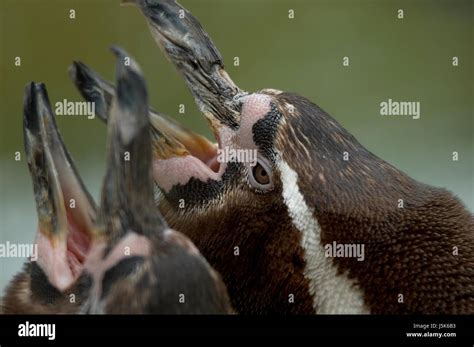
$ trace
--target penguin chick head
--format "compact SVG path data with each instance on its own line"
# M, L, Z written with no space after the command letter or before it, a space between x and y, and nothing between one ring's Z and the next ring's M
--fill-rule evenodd
M232 313L227 292L218 274L213 270L188 238L170 229L154 205L151 166L152 159L146 87L138 65L132 60L125 66L125 60L129 56L121 49L114 46L113 51L117 57L117 94L113 102L108 130L107 169L103 184L100 208L96 208L79 175L58 131L44 85L31 83L26 87L24 107L24 126L25 148L33 184L38 214L37 258L26 264L24 270L12 280L1 303L0 311L4 313L161 313Z
M35 244L37 254L24 265L24 270L13 279L7 288L2 301L2 311L6 313L50 313L73 313L78 311L88 292L90 283L88 278L81 276L85 260L95 237L96 205L84 185L58 131L45 86L41 84L29 83L25 88L23 125L25 150L32 180L38 220Z
M137 63L122 49L114 46L113 51L117 57L117 92L112 104L108 126L107 165L97 226L107 238L93 246L85 265L85 272L92 277L93 283L89 298L82 311L88 313L151 313L168 314L191 313L214 314L231 312L226 290L219 276L208 264L190 240L182 234L170 229L155 206L153 198L152 162L152 151L148 112L147 88ZM124 64L127 58L132 64Z

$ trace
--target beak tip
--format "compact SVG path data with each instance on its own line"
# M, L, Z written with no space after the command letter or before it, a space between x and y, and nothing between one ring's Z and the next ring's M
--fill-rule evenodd
M44 101L44 98L47 97L46 85L44 83L40 82L39 83L35 83L34 86L35 91L40 100Z
M28 83L25 87L23 106L24 110L23 116L24 124L24 129L34 130L38 130L38 124L35 110L36 106L36 99L35 84L33 81Z
M122 48L116 45L112 45L110 48L111 52L115 55L117 59L116 70L116 75L118 80L128 75L137 75L141 79L142 74L141 70L139 66L133 58Z
M130 62L131 60L128 56L127 52L123 49L120 47L116 45L112 45L109 50L113 53L117 60L116 67L116 73L118 78L123 77L126 73L127 67L130 66Z
M110 47L110 51L118 58L124 57L128 55L126 53L120 46L116 45L111 45Z
M25 150L28 156L28 158L36 147L42 143L43 133L42 135L43 130L41 125L42 119L46 113L42 111L43 104L47 102L46 86L42 83L29 82L25 88L24 103L23 122L24 142ZM31 158L28 159L28 163L30 163Z
M41 105L49 103L46 88L44 83L29 82L25 87L25 91L23 104L24 112L23 116L24 120L24 127L29 130L35 133L39 131L39 118L42 113L38 111L41 109Z
M31 81L27 83L24 89L24 106L30 106L34 95L35 83L32 81Z
M84 64L79 61L73 61L73 63L69 66L68 70L68 74L71 79L76 86L80 86L86 83L88 76L89 76L87 68Z
M43 109L43 107L49 108L49 99L47 91L46 86L44 83L40 82L41 83L35 83L34 87L36 96L36 102L37 102L36 106L38 113L39 114L40 114L39 110ZM50 111L45 113L49 115Z

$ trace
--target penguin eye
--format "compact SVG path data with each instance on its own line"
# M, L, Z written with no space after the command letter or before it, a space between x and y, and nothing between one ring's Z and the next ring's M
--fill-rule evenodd
M250 167L249 174L249 181L252 186L257 189L262 191L266 191L270 190L273 186L271 170L271 165L262 159L258 159L256 165Z
M263 167L261 164L258 164L253 168L252 173L254 178L257 182L258 183L262 185L267 185L270 181L269 176L267 172Z

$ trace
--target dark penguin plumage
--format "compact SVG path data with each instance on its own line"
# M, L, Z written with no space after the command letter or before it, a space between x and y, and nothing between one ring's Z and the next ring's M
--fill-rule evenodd
M228 288L233 305L240 313L408 313L472 314L474 310L474 236L473 217L456 197L444 189L435 188L416 181L368 151L348 132L315 104L298 95L267 89L249 94L235 85L225 71L221 55L196 19L173 0L129 0L141 9L159 46L181 73L216 136L216 145L180 126L160 113L149 110L153 141L153 176L160 189L155 196L156 204L170 226L188 236L216 270L220 272ZM96 102L97 111L103 120L107 120L116 94L115 88L82 63L76 63L71 70L71 76L85 99ZM358 257L342 257L327 255L327 245L364 245L364 252ZM256 161L219 161L219 150L257 151ZM136 289L125 281L121 293L129 293Z
M222 57L196 19L173 0L136 0L159 46L181 73L210 124L220 149L258 151L256 163L242 162L219 162L217 146L213 155L203 156L196 148L182 143L183 132L162 131L162 136L175 146L186 148L186 152L155 150L154 178L162 190L157 199L158 207L170 225L190 237L210 263L221 273L237 312L247 313L474 313L474 236L473 217L455 196L443 189L435 188L416 181L371 153L331 117L317 106L301 96L269 89L250 94L237 87L223 69ZM364 245L364 258L326 256L326 245ZM80 74L73 76L84 96L93 100L99 97L87 92L98 87L97 81L85 71L82 86L78 81Z
M282 157L298 174L298 186L306 202L314 211L313 215L321 229L321 244L350 244L357 243L365 245L365 259L359 262L346 258L332 258L339 271L358 283L362 293L365 305L371 313L397 313L466 314L474 312L474 222L473 217L456 197L445 189L436 188L419 182L379 158L366 149L348 132L323 110L303 97L289 93L282 93L274 97L286 120L280 127L274 146L280 151ZM303 153L309 153L310 157L306 159ZM288 107L295 111L289 114Z
M226 289L219 276L209 265L189 239L169 228L155 207L151 174L151 152L146 87L137 64L132 60L127 64L129 57L122 49L114 48L117 59L117 78L118 92L113 102L108 133L107 170L103 186L101 207L97 209L81 180L58 132L44 85L29 84L25 95L25 145L34 187L39 220L37 240L38 248L38 261L26 263L24 270L12 280L2 301L1 312L8 313L101 313L220 314L232 313ZM75 199L77 205L71 208L70 199Z

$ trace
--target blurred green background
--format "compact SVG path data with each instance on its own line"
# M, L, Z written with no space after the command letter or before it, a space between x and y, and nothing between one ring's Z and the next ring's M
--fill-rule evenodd
M239 86L250 91L268 87L297 92L313 100L341 123L373 152L418 180L450 190L462 199L469 209L473 210L473 1L413 1L263 0L182 0L181 4L189 9L201 22L224 56L227 71ZM210 134L181 78L155 45L137 8L119 5L119 0L0 0L0 242L32 243L36 227L36 212L26 160L14 161L14 152L23 150L22 121L22 101L24 85L30 80L46 82L52 104L65 98L74 101L82 100L67 76L67 69L73 60L82 60L109 79L113 78L114 60L107 47L118 43L139 61L146 76L152 105L201 133ZM97 119L89 120L85 117L57 116L61 132L82 176L93 195L98 197L104 167L105 127ZM421 118L379 116L379 103L388 99L421 102ZM0 258L0 293L14 272L19 270L24 260ZM342 67L343 56L350 57L350 67ZM187 106L185 115L178 114L179 103ZM452 56L459 56L459 67L452 67ZM452 151L459 151L459 162L452 162ZM18 55L22 60L21 67L14 67L14 59ZM69 19L69 9L76 9L76 20ZM397 19L397 9L404 9L404 20ZM295 19L288 19L288 9L295 9ZM234 57L240 57L240 66L233 66Z

